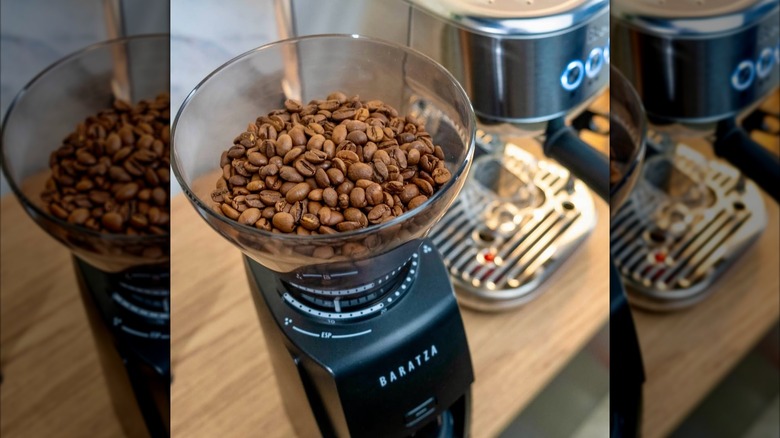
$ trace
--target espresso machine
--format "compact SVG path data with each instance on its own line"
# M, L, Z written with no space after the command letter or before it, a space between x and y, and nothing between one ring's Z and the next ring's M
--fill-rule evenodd
M18 95L7 112L2 131L2 168L14 193L30 217L49 234L70 249L80 291L116 415L127 437L169 437L170 400L169 315L169 234L132 235L103 233L70 223L49 213L40 197L50 173L49 156L62 145L62 141L85 118L112 106L117 96L134 101L153 98L168 89L169 73L168 34L120 38L88 47L59 61L35 77Z
M449 207L464 184L474 155L476 124L466 93L448 72L428 58L404 46L356 35L320 35L282 40L245 53L213 72L190 93L177 115L172 132L172 166L186 196L208 224L242 251L251 291L287 414L298 436L355 437L466 437L469 433L471 383L474 379L468 345L453 289L441 256L426 235ZM282 106L288 97L306 102L323 97L336 90L365 99L379 99L397 108L400 114L411 113L422 118L435 144L441 145L452 179L419 208L381 224L335 234L308 235L273 233L228 219L216 210L210 194L220 176L220 145L230 141L254 119Z
M755 129L766 117L777 122L779 109L770 114L756 107L776 88L780 77L780 4L775 0L677 2L668 5L651 2L620 0L613 3L612 38L615 64L635 87L645 106L650 124L645 164L641 178L630 198L612 220L612 252L633 304L650 310L663 311L686 308L705 298L718 278L760 235L766 225L766 214L761 189L777 201L780 192L780 163L777 157L752 140L746 129Z
M463 84L474 106L479 125L478 145L474 168L461 196L435 228L431 238L442 252L463 304L481 310L500 310L524 304L538 295L542 284L584 240L596 224L595 210L588 186L605 199L608 195L607 158L582 141L571 124L609 84L609 1L539 2L496 1L486 2L457 0L442 2L410 0L408 44L440 62ZM534 156L527 147L541 149L550 160Z

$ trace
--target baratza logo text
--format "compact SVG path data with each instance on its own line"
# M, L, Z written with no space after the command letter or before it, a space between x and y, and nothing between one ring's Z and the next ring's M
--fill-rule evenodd
M404 377L426 363L438 354L437 347L433 344L430 348L425 350L419 354L407 361L407 363L399 366L392 370L385 376L380 376L379 379L380 386L383 387Z

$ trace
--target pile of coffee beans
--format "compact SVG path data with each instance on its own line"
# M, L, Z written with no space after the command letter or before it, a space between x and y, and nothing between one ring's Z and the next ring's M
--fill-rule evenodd
M52 215L76 225L100 232L133 235L163 235L169 233L169 164L170 114L169 97L166 92L151 100L144 100L133 106L122 100L115 100L113 108L102 111L78 124L75 131L65 138L62 145L50 155L51 176L47 181L41 198Z
M234 139L233 146L221 155L222 173L211 196L219 211L230 219L268 231L303 235L330 234L358 229L385 222L419 206L451 179L442 148L434 144L423 123L411 116L400 116L395 108L379 100L363 101L357 96L349 98L343 93L334 91L323 100L314 100L305 105L295 100L286 100L283 109L275 110L249 124L247 130Z

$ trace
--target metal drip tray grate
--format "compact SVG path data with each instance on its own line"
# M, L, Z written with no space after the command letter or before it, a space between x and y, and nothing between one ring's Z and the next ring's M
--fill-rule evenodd
M707 193L707 200L701 207L688 209L684 204L668 196L664 191L647 189L649 183L645 174L627 202L613 218L611 225L611 253L628 289L630 301L641 307L653 310L670 310L687 307L706 297L712 285L718 277L760 234L766 225L766 215L763 202L755 184L741 176L737 170L718 160L708 161L699 153L684 145L678 145L671 161L681 174L700 174ZM677 215L677 227L658 212L671 212Z
M591 195L583 183L572 178L567 170L553 162L537 160L534 156L514 145L508 143L502 155L486 155L476 160L468 181L460 195L439 223L432 229L431 238L438 248L451 275L459 299L464 305L482 310L495 310L517 306L529 301L538 294L540 285L566 258L595 226L595 212ZM481 173L491 180L489 184L479 181Z

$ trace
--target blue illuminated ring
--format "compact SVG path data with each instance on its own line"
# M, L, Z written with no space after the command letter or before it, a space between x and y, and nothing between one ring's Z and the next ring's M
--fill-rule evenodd
M610 40L608 39L606 44L603 50L603 57L606 63L610 63Z
M731 80L732 86L738 91L742 91L748 88L752 83L755 77L755 68L753 62L749 60L743 60L737 67L732 75ZM746 69L748 69L749 75L748 79L742 82L740 78L740 73Z
M593 78L599 73L603 66L603 48L597 47L592 49L587 58L585 65L585 70L586 74L589 78Z
M772 48L764 48L761 52L757 61L756 62L756 71L759 78L763 78L769 75L771 71L774 64L774 54Z
M585 72L584 66L582 62L583 61L575 60L569 63L561 76L560 81L563 88L568 91L571 91L577 88L581 83L583 79ZM569 80L569 74L577 68L577 76L575 80L571 82Z

